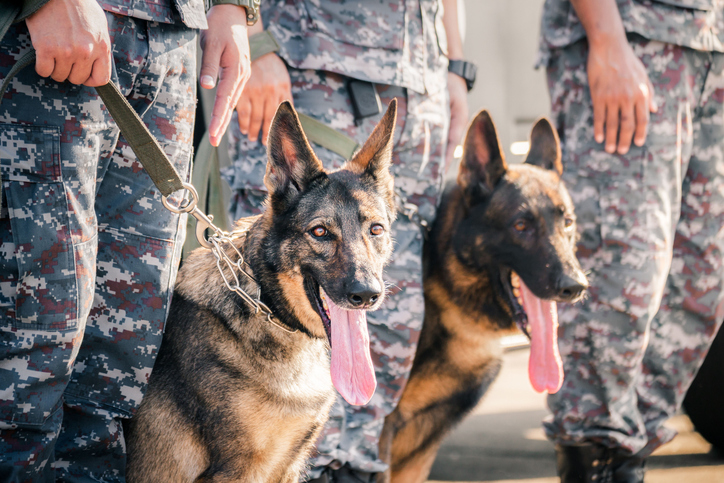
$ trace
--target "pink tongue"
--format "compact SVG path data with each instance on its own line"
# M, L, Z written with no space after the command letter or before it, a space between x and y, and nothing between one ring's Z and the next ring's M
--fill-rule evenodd
M527 314L529 323L529 330L531 337L531 352L529 360L529 376L532 387L538 392L546 391L551 394L555 393L562 387L564 375L561 358L558 350L557 335L558 323L556 302L539 299L529 290L521 280L520 290L524 308Z
M337 390L347 402L353 405L364 405L371 399L376 388L376 378L370 354L366 316L366 312L362 310L344 310L332 302L330 298L325 296L331 321L331 370L332 382Z

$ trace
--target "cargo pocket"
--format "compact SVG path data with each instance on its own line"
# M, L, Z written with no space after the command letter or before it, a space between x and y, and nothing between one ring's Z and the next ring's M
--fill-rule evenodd
M387 2L374 2L367 0L332 2L321 0L305 0L304 4L306 8L311 28L327 35L333 39L352 45L373 48L380 48L397 50L402 49L406 28L405 18L406 14L405 2L401 0L394 0Z
M635 317L645 317L652 308L653 301L660 300L660 294L669 264L665 228L658 221L661 210L652 191L638 179L617 179L599 184L600 226L601 249L597 256L596 268L597 274L592 282L599 301L621 312L629 313Z
M60 157L60 131L59 127L24 126L0 124L0 166L3 186L10 222L16 264L14 315L11 310L6 312L15 327L38 330L63 330L74 327L78 319L77 287L73 247L69 225L68 203L62 180Z

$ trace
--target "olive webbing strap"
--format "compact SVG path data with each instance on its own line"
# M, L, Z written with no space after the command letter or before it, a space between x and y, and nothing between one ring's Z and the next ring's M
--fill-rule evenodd
M102 86L96 87L97 92L104 102L109 112L139 160L162 195L167 197L178 190L183 189L183 183L177 171L163 151L157 140L151 133L114 83L110 82Z

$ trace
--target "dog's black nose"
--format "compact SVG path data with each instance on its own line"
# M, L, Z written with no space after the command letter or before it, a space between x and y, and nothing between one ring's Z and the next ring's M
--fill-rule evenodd
M574 276L564 275L561 276L558 282L558 296L565 301L577 300L588 287L588 283L583 273L579 272L574 274Z
M365 282L355 280L351 285L347 295L348 300L354 307L361 307L371 305L377 302L381 295L382 288L379 282L376 280Z

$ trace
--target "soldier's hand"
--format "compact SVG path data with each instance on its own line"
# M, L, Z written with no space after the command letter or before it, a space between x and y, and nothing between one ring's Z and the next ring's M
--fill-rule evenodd
M218 86L209 127L209 137L212 145L218 145L230 121L233 110L250 75L250 58L245 9L235 5L223 4L212 7L207 14L208 29L201 33L200 40L203 51L200 75L200 83L203 88L210 89L214 88L218 77Z
M59 82L69 81L74 84L96 87L108 83L111 75L111 46L106 15L96 0L51 0L25 20L30 36L32 44L36 51L36 72L42 77L49 77Z
M461 77L452 73L448 73L448 89L450 100L450 122L446 155L446 165L448 169L451 165L455 148L461 143L464 132L468 122L469 113L467 102L467 85L465 80Z
M653 87L649 79L646 69L624 37L616 41L598 43L594 42L590 43L587 66L589 82L593 106L595 140L600 143L605 141L605 151L611 153L626 154L630 148L632 139L637 146L642 146L645 142L650 113L657 111Z
M266 145L270 126L277 108L282 101L287 100L292 101L291 84L289 73L284 62L274 53L268 53L255 60L252 64L252 73L248 83L237 104L238 122L241 133L248 136L249 141L255 142L258 138L261 128L261 142Z

